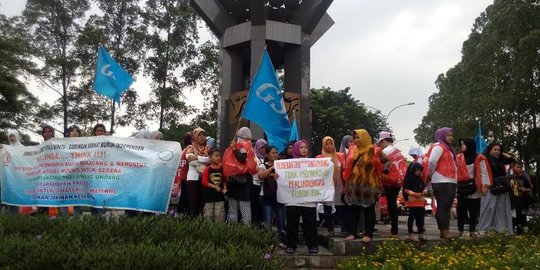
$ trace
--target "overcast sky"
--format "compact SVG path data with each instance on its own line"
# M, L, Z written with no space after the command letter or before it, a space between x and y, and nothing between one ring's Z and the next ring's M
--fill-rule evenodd
M351 94L367 106L378 108L385 116L393 107L413 101L416 105L397 108L389 117L388 121L396 136L396 140L409 139L409 141L398 142L397 146L406 152L414 142L414 130L421 122L428 109L428 97L436 91L434 83L439 73L444 73L460 60L462 44L467 38L475 20L494 0L335 0L327 11L336 23L312 48L311 59L311 88L326 86L336 90L351 87ZM0 13L8 15L18 15L24 8L25 0L0 0ZM137 87L141 82L134 86L141 96L141 92Z

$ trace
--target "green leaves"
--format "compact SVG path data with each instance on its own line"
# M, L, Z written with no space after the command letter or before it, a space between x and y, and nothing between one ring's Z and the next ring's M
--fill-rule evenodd
M40 269L44 268L67 269L107 269L111 268L132 269L235 269L244 268L249 265L256 269L282 269L284 265L280 257L276 255L271 246L279 241L274 233L237 224L233 225L211 222L200 219L191 220L184 217L176 219L165 216L131 218L121 217L108 222L100 218L85 216L81 219L68 219L60 218L50 222L46 217L32 218L22 216L0 215L0 266L11 269ZM270 259L263 259L264 252L272 254Z
M540 87L540 29L540 6L538 1L498 0L476 19L469 37L463 44L461 61L437 78L436 85L438 92L430 96L430 108L419 127L415 130L417 142L426 145L433 142L433 133L440 127L445 126L454 127L456 138L474 137L476 133L476 121L481 120L487 140L502 142L506 147L518 152L522 158L522 152L531 145L526 145L528 130L536 128L538 124L540 101L539 97Z
M381 115L367 111L352 95L348 93L348 89L333 91L329 88L324 87L321 89L312 89L311 94L312 124L312 142L317 148L313 150L315 154L319 154L322 140L325 136L331 136L337 144L335 148L339 148L342 137L346 135L350 135L353 130L362 128L367 130L373 137L387 127Z

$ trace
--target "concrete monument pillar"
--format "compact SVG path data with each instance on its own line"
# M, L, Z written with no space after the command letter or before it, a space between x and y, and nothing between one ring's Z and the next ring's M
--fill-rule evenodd
M274 67L283 73L283 86L285 103L291 120L294 109L297 114L297 119L300 136L311 142L310 75L310 49L334 23L330 16L326 12L333 0L191 0L191 4L216 36L220 39L222 52L222 82L219 93L218 129L217 141L219 148L224 149L234 137L239 118L246 100L249 87L250 80L255 74L265 46L272 60ZM263 132L256 124L243 120L241 126L249 126L252 130L254 138L263 138Z

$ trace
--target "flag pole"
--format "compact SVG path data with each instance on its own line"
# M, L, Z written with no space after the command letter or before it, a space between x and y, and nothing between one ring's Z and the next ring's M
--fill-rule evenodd
M240 127L242 116L245 110L245 105L249 99L251 92L251 88L254 78L256 78L259 72L261 63L264 56L264 52L266 51L267 46L266 43L263 49L263 53L262 53L258 63L257 70L253 78L250 78L250 86L248 90L248 93L246 97L246 101L241 111L238 121L236 129L234 134L236 134Z

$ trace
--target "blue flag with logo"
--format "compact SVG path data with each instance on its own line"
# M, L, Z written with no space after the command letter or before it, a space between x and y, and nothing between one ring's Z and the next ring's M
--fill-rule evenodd
M475 138L476 148L476 152L480 154L481 153L486 149L488 145L486 141L483 137L482 132L481 123L482 122L478 121L478 129L477 134Z
M97 65L95 73L95 79L93 87L96 92L102 95L110 98L119 104L120 104L120 95L127 90L133 82L131 75L118 64L114 60L103 47L100 46L98 56Z
M252 81L242 116L244 119L252 121L259 125L267 135L268 141L270 145L276 146L280 152L284 149L290 137L291 131L291 127L288 119L287 112L283 98L280 85L270 58L265 48L257 73Z
M299 135L296 118L296 111L293 111L293 122L291 126L291 134L289 140L290 141L298 141L299 139Z

